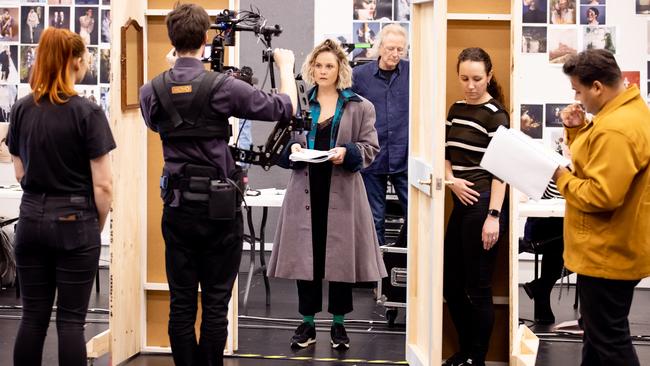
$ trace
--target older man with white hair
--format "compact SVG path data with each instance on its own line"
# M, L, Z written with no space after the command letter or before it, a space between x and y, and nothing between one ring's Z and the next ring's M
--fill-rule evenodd
M407 172L409 100L409 61L402 58L407 54L408 42L406 29L398 24L389 24L381 30L378 41L374 45L373 52L378 58L372 62L353 68L353 91L373 102L376 112L375 126L379 137L380 151L372 165L362 171L364 181L373 216L380 246L385 244L384 229L387 183L389 179L405 212L407 208L408 180Z

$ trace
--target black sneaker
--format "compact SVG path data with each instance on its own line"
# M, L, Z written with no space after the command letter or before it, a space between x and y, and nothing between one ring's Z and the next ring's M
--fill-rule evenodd
M349 349L350 340L345 329L344 325L339 323L333 323L331 327L331 343L333 348L341 350L344 349Z
M442 365L443 366L458 366L465 365L466 359L467 361L467 356L460 352L457 352L447 359Z
M478 359L472 360L470 357L463 362L457 365L462 366L485 366L485 362L483 361L479 361Z
M303 323L299 325L294 334L291 340L291 348L305 348L312 344L316 343L316 328L312 324L307 322L303 322Z

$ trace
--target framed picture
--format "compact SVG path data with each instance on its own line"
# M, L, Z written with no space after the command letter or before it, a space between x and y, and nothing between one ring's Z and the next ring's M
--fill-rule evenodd
M543 136L543 124L544 106L541 104L522 104L520 109L521 113L520 119L521 123L520 128L522 132L535 139L541 139Z
M21 6L21 43L30 44L36 44L40 41L40 36L44 28L44 6L30 6Z
M587 26L583 28L583 50L592 49L604 49L616 54L616 36L615 27L599 26L593 27Z
M522 53L547 53L547 27L543 26L522 26Z
M549 62L552 64L563 64L568 56L577 54L577 30L573 28L548 28L548 44Z
M561 104L545 104L545 126L550 128L557 127L563 128L563 125L561 117L561 111L571 103L565 103Z
M79 34L86 45L98 45L98 7L75 7L75 32Z
M523 23L547 23L547 9L548 5L547 0L522 0L523 4Z

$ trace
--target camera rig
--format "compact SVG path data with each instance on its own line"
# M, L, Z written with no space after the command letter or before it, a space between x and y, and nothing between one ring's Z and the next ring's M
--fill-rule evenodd
M236 45L236 32L252 32L266 48L262 52L262 61L268 63L268 73L270 80L272 93L277 93L273 63L273 50L271 46L271 41L274 36L279 36L282 32L282 27L278 25L266 26L266 19L257 12L252 11L241 11L237 13L232 10L223 10L216 18L216 22L209 27L217 31L217 35L213 38L210 57L203 62L210 62L212 71L228 73L253 85L253 73L251 68L245 66L240 69L230 66L224 67L224 47ZM293 132L308 131L311 127L311 118L305 82L299 76L296 80L297 93L297 112L289 121L278 121L265 144L255 147L251 144L250 149L243 149L236 146L230 146L231 152L235 160L239 162L260 166L265 170L276 164L289 141Z

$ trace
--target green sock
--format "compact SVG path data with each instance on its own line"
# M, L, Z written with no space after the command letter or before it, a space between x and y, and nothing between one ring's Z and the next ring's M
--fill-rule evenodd
M308 323L312 326L315 326L314 317L314 315L310 316L303 316L303 322L307 322Z
M343 325L344 323L344 315L334 315L333 318L333 323L335 323Z

